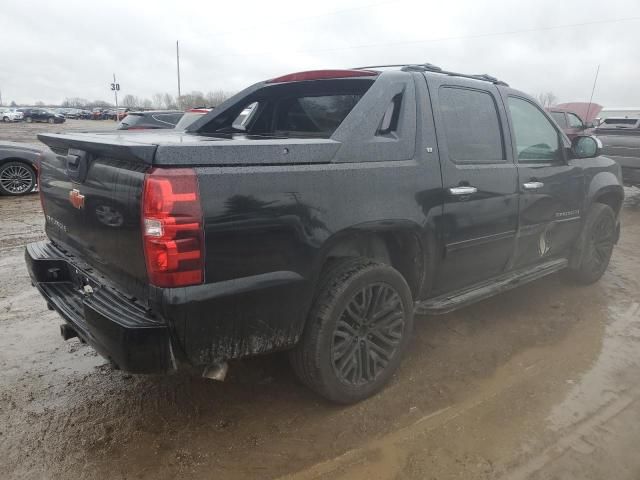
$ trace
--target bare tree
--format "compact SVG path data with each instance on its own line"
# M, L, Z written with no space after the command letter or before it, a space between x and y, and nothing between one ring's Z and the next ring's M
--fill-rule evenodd
M141 101L140 106L144 109L149 110L153 108L153 103L151 99L146 98Z
M167 109L176 109L177 107L176 102L171 94L167 93L163 93L163 107Z
M232 96L232 94L228 92L221 90L214 91L209 91L206 95L206 106L211 107L216 107Z
M36 103L35 101L35 106L41 107L45 106L45 103L42 101L37 101Z
M156 93L152 96L152 100L153 108L160 109L161 109L165 108L164 95L161 93Z
M125 95L122 101L122 106L129 108L135 108L139 106L140 104L140 100L136 97L130 94L126 94L128 95Z
M557 103L558 98L557 97L554 93L549 91L550 92L540 93L536 96L536 98L540 104L541 105L545 108L547 108L553 106Z
M73 97L71 98L67 98L62 102L62 106L64 107L75 108L82 108L89 104L89 101L86 99L78 97Z

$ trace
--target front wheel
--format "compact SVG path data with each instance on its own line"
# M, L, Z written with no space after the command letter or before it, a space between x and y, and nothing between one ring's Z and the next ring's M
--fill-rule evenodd
M3 121L5 122L9 122L10 120L10 118L6 116L4 118L3 116Z
M303 383L331 401L344 404L355 403L372 395L381 389L389 380L398 367L411 335L413 324L413 302L411 292L403 276L392 267L363 258L352 258L334 261L321 277L317 293L308 318L304 333L299 343L289 355L294 370Z
M53 124L55 123L55 119L53 118L49 118L48 121L49 124Z
M16 196L27 194L32 191L36 183L36 175L34 170L27 164L20 162L8 162L0 166L0 194Z
M32 123L33 121L32 117L27 117L26 120L27 123Z
M569 274L572 279L581 284L592 284L600 279L608 266L616 240L616 218L613 209L606 204L595 203L591 208L587 216L583 230L581 259L577 265L569 269Z

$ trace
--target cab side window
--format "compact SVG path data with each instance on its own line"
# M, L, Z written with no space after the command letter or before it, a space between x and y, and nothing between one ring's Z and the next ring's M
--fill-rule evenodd
M441 87L439 93L440 110L442 115L449 156L454 163L491 163L502 162L506 160L503 144L501 126L495 101L492 95L485 91L453 87Z
M553 125L540 109L528 101L515 97L508 97L508 106L511 117L517 152L517 159L522 162L559 162L563 159L559 133Z

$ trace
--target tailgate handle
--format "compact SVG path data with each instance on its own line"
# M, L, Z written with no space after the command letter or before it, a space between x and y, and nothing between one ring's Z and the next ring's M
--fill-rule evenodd
M66 173L68 177L77 182L82 182L86 179L88 168L88 159L89 155L86 151L74 149L69 149L66 159Z

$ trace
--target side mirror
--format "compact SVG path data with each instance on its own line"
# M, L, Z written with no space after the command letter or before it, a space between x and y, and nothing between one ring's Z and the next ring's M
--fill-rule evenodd
M584 125L584 129L588 129L595 128L595 126L596 126L594 122L586 122Z
M597 137L585 135L577 136L572 140L571 151L573 158L592 158L600 155L602 148L602 143Z

